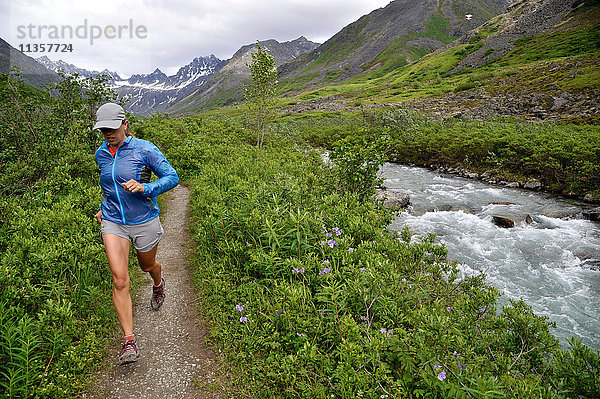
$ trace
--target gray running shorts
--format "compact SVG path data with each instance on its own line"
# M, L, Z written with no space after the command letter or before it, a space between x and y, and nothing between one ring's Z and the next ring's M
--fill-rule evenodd
M164 233L159 217L157 217L147 222L135 225L121 225L102 219L102 234L113 234L126 239L131 240L135 249L140 252L148 252L158 244Z

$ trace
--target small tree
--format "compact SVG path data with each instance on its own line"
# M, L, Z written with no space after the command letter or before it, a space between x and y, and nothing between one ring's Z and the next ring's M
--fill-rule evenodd
M363 134L359 135L349 136L335 143L334 147L329 156L334 165L333 170L338 179L338 190L341 192L347 192L358 195L361 200L366 201L370 199L375 192L376 186L382 183L383 179L378 177L379 168L388 160L387 153L391 146L390 136L386 132L382 133L374 133L363 131Z
M277 81L277 72L273 56L272 56L262 49L259 41L257 41L257 47L258 51L252 54L252 61L247 65L250 69L252 82L245 90L245 96L248 101L248 106L256 124L257 140L257 147L262 147L264 140L265 131L268 124L274 116L274 98Z

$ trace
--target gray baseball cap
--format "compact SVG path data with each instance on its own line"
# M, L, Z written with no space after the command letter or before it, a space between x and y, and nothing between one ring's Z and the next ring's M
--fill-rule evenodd
M123 108L119 105L114 103L107 103L98 108L96 115L96 124L94 125L94 129L108 128L109 129L116 129L120 127L123 122L126 118L125 112Z

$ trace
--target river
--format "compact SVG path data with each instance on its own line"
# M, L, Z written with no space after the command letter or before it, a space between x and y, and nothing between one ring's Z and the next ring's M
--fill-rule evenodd
M546 316L558 325L553 331L564 346L567 337L575 336L593 349L600 349L600 224L581 219L581 211L592 207L582 202L557 197L546 193L490 184L475 180L440 174L430 170L386 163L380 172L388 189L409 193L412 204L393 221L391 228L401 230L406 224L412 233L418 236L435 233L438 241L447 247L449 260L457 260L462 275L485 273L488 283L502 292L500 304L506 303L508 298L523 298L533 309L536 314ZM521 222L513 228L501 228L492 223L492 214L531 215L532 223Z

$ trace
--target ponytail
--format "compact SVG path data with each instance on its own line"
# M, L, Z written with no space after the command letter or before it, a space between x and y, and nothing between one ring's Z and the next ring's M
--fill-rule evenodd
M126 137L134 137L134 134L130 132L129 124L128 124L125 131ZM126 120L125 118L122 123L128 122L127 118Z

